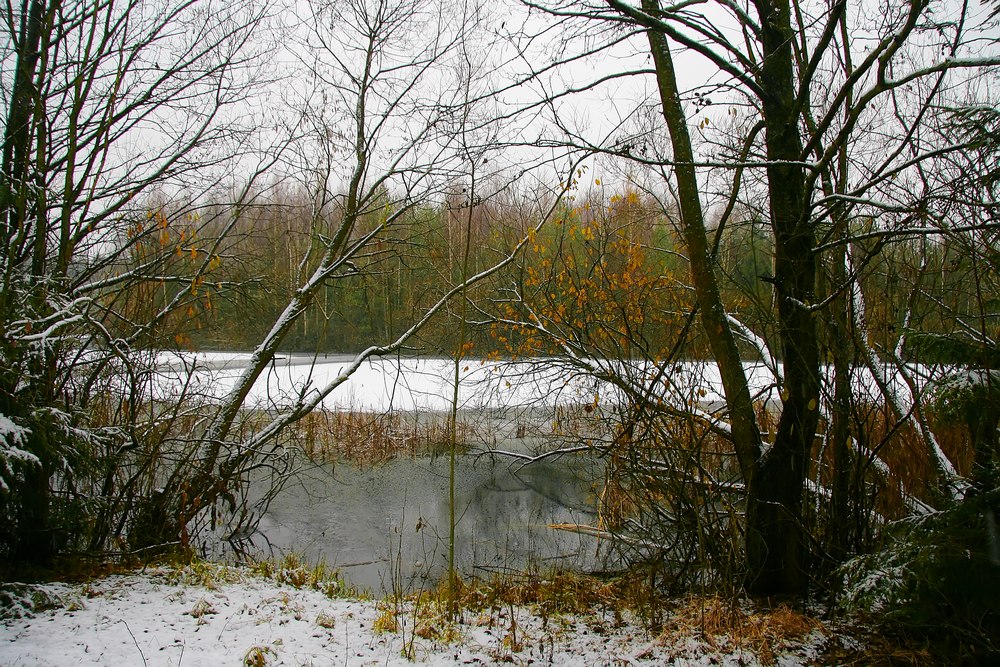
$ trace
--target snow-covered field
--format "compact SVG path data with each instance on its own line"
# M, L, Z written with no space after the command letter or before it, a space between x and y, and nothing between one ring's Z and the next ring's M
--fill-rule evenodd
M0 585L0 664L9 666L110 665L176 666L269 665L484 665L506 663L521 665L752 665L763 664L744 642L698 632L652 635L630 619L609 611L544 617L531 608L501 605L479 611L464 611L459 625L447 625L428 603L416 605L411 601L399 608L369 599L330 597L312 587L297 588L232 568L201 566L202 570L149 569L141 573L111 576L85 584ZM773 665L815 664L824 644L833 640L819 624L798 638L774 643Z
M551 360L539 359L528 362L466 361L460 369L459 408L473 410L519 406L549 406L591 402L596 394L605 400L614 398L614 388ZM403 411L443 411L451 406L454 360L431 358L372 358L361 364L348 381L338 387L324 399L321 406L328 410ZM188 353L161 352L156 359L160 371L158 385L164 396L175 395L183 388L205 398L219 399L231 390L250 357L245 353L202 352ZM299 393L307 396L333 382L350 364L354 357L343 355L313 357L309 355L287 355L278 357L255 385L247 401L248 406L276 405ZM703 405L715 405L725 401L718 367L712 362L682 362L673 365L661 379L663 398L685 406L692 399ZM775 373L763 363L744 362L751 393L760 401L778 401ZM632 378L641 385L658 374L658 369L646 361L621 361L606 369L621 377ZM879 390L871 372L861 367L854 369L853 383L858 394L876 401ZM894 392L904 391L906 385L896 370L888 365L880 371ZM923 385L933 369L914 366L909 369L918 385Z
M414 411L442 411L450 409L455 362L448 359L430 358L372 359L366 361L340 386L323 400L322 407L329 410L357 410L379 412L391 410ZM510 364L470 360L460 368L459 408L472 410L517 405L551 405L592 400L594 391L592 384L551 364ZM221 398L231 390L249 359L245 353L161 353L158 358L160 391L169 396L183 389L206 398ZM300 393L306 396L332 383L349 367L353 357L342 355L322 356L315 359L307 355L288 355L277 358L255 385L247 399L247 406L265 406L279 404ZM193 371L192 382L187 376Z

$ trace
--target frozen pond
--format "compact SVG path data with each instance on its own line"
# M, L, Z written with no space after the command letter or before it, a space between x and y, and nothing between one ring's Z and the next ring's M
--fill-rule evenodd
M374 412L397 411L446 411L451 406L454 360L439 358L373 358L364 362L346 381L323 400L322 407L328 410L354 410ZM459 407L464 410L517 405L556 405L590 400L594 390L593 382L545 363L510 363L469 360L462 363L460 373ZM161 353L158 360L159 374L158 389L165 396L175 395L183 386L194 395L210 399L220 399L231 390L249 359L249 355L238 353ZM336 380L354 360L349 355L279 355L256 383L247 400L247 407L275 406L287 401L288 396L309 394Z
M477 440L457 461L456 567L466 576L548 567L590 570L613 566L602 559L607 546L595 537L551 528L551 524L596 524L595 499L601 488L602 464L589 454L562 456L524 466L518 461L482 453L485 448L530 452L532 437L525 437L525 418L535 432L545 432L557 409L594 404L613 406L616 392L608 383L545 360L514 363L470 361L462 362L459 403L462 419L475 422ZM426 456L396 459L376 467L345 464L318 466L300 475L278 496L261 522L254 544L266 556L294 552L341 569L350 584L380 592L437 582L447 569L448 512L448 458ZM404 358L367 361L345 382L323 400L323 409L381 413L397 411L422 418L442 415L450 406L454 361L447 359ZM339 377L353 357L284 355L276 359L251 391L246 406L279 409L292 395L305 396ZM190 373L195 396L210 401L223 397L234 385L250 355L234 353L202 353L182 356L165 352L159 356L159 390L164 397L176 394ZM710 409L723 403L718 368L709 362L676 363L660 376L649 362L619 361L612 370L641 386L654 377L662 400ZM778 401L774 373L761 363L746 363L745 370L757 401ZM853 380L858 390L878 394L869 373L860 370Z
M508 570L551 569L598 570L606 565L601 553L608 546L593 537L549 527L553 524L595 524L595 497L600 488L602 464L589 454L565 455L524 466L522 461L486 453L486 447L525 452L539 440L530 434L550 430L555 407L593 401L594 381L552 372L553 368L526 364L517 366L469 361L461 368L460 419L469 423L474 436L456 464L456 566L464 576L483 576ZM376 466L345 463L318 465L298 475L274 500L252 539L258 552L271 557L293 552L340 569L350 584L378 592L436 583L447 570L449 521L447 456L401 457ZM394 411L424 420L443 420L451 400L454 362L449 359L412 359L368 361L323 401L323 409L381 414ZM167 397L185 385L186 374L192 374L193 395L209 400L220 398L230 390L250 357L240 353L202 353L182 356L164 353L159 358L160 390ZM273 363L249 396L247 405L276 408L288 397L333 380L350 363L351 357L282 355Z
M459 409L466 410L494 409L515 406L552 406L590 403L596 394L612 402L618 390L587 373L547 359L515 362L471 360L462 361L460 372ZM396 411L443 411L450 408L454 367L453 359L392 357L365 360L349 379L324 398L321 405L327 410ZM665 373L646 360L593 361L598 374L609 372L639 387L647 387L651 378L658 378L653 394L674 405L690 405L691 399L704 406L720 405L724 400L719 368L713 362L693 361L671 363ZM162 352L157 357L159 376L156 385L162 397L176 396L183 386L193 395L209 400L222 398L231 390L251 355L244 353L214 352L190 353ZM278 356L257 382L248 397L246 407L279 407L293 396L307 397L337 379L354 359L349 355L291 355ZM758 402L779 401L780 363L772 367L760 362L743 362L751 393ZM854 367L851 380L855 393L879 401L879 387L868 368ZM887 362L879 372L893 393L907 392L906 384L894 366ZM907 367L917 385L922 388L930 376L945 369L913 365Z
M447 571L449 511L448 504L448 456L395 459L379 466L361 468L348 464L310 470L279 495L260 525L257 547L271 546L275 554L291 551L303 554L311 561L322 560L341 569L350 584L376 591L408 589L439 581ZM594 538L551 528L550 524L593 524L596 520L593 488L601 470L592 457L571 456L543 461L521 468L507 460L469 454L458 457L456 467L456 568L465 576L482 576L510 570L551 569L597 570L605 566L598 553L600 542Z

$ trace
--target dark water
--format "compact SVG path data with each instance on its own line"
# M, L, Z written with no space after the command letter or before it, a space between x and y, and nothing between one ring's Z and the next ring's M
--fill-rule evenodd
M448 515L448 456L397 459L376 467L360 468L346 464L308 471L279 495L261 522L258 546L265 546L272 556L293 550L314 562L321 560L340 569L349 584L378 593L424 586L440 580L447 571ZM465 454L458 458L456 468L456 568L465 576L484 576L497 571L553 568L591 570L603 567L598 539L552 528L548 524L592 524L596 521L594 497L601 471L601 464L588 455L569 455L523 466L517 461L485 455Z

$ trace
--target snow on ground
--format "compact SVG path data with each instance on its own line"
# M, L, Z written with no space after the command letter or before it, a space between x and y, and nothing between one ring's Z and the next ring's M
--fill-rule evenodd
M356 598L330 597L311 587L298 588L231 568L215 568L214 574L191 576L191 570L148 569L140 573L111 576L84 584L0 584L0 666L65 665L221 666L226 665L484 665L504 663L519 665L681 665L757 665L758 657L722 638L673 635L669 642L610 612L543 617L526 607L498 606L480 611L465 611L460 625L448 626L426 605L407 603L397 612L388 603ZM820 628L775 655L777 665L813 664L826 637Z

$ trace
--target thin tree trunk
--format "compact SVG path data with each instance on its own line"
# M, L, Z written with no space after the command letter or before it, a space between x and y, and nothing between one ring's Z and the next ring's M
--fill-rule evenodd
M682 230L688 253L689 264L702 322L714 357L719 366L730 414L733 442L742 472L748 480L753 474L761 449L761 439L744 370L734 335L721 298L710 254L688 127L679 96L672 58L665 37L655 30L648 30L647 35L655 65L662 110L670 135L676 166ZM643 0L643 9L652 13L659 12L658 0Z
M4 187L4 235L5 246L8 246L26 219L28 190L27 185L31 140L31 121L35 111L36 98L35 81L46 4L44 0L22 0L22 20L19 32L19 42L13 87L4 138L2 171L5 182Z
M808 216L805 175L801 165L803 148L798 124L799 110L795 82L789 2L755 0L760 26L762 57L757 82L763 108L771 223L775 239L775 274L773 280L777 300L779 337L785 372L783 403L774 445L763 451L741 360L720 297L709 255L690 138L678 91L673 64L664 32L655 22L662 14L658 0L643 0L641 16L623 3L608 0L615 8L651 28L647 31L664 115L672 143L682 223L696 295L712 353L719 366L731 419L733 444L747 484L746 550L747 558L747 585L753 592L763 594L800 594L806 589L808 569L801 516L808 459L818 425L819 355L816 327L808 306L813 303L816 274L813 231Z

